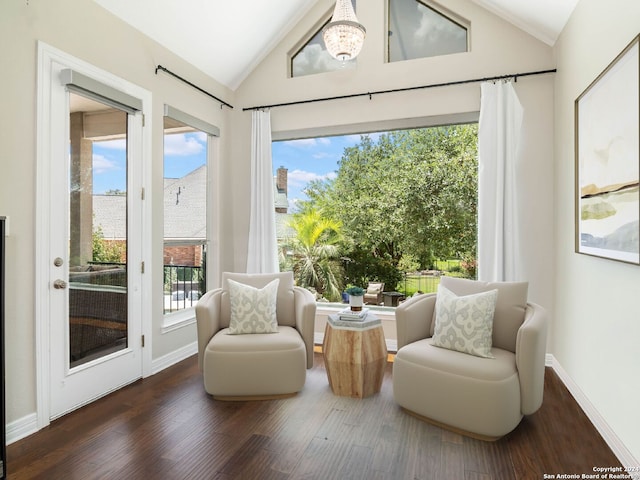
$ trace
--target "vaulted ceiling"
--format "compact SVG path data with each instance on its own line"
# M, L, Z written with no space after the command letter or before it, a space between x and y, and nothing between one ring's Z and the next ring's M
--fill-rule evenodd
M304 15L318 0L180 0L93 0L98 4L170 50L229 88L235 89L251 71ZM549 45L553 45L579 0L471 0Z

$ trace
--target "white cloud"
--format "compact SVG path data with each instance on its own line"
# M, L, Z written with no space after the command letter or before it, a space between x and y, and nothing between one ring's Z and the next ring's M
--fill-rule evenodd
M95 174L100 174L112 171L119 170L119 166L113 161L102 155L94 154L92 158L93 166L93 170Z
M373 132L375 133L371 133L367 134L371 139L374 143L377 143L379 140L381 136L385 134L385 132Z
M310 138L308 139L291 140L283 142L285 145L293 147L311 147L316 145L316 139Z
M301 198L289 198L289 213L295 213L299 211L299 209L300 203L304 200Z
M204 144L206 144L208 137L207 133L199 131L198 132L194 132L190 134L200 142Z
M463 51L457 49L464 47L466 40L466 30L452 21L445 16L430 11L424 10L419 21L419 26L413 35L413 40L414 44L412 48L416 52L424 52L419 56L424 56L425 49L424 45L432 45L427 51L441 52L437 54L444 54L448 52Z
M202 152L205 146L197 134L186 134L176 134L166 135L164 138L164 155L183 156L195 155ZM204 134L204 139L206 142L206 135Z
M357 145L361 143L361 136L368 136L375 144L379 140L381 136L387 132L372 132L370 133L366 133L354 135L348 135L344 137L345 141L353 145L353 146Z
M293 76L296 77L330 71L345 69L352 69L356 67L356 61L344 62L334 59L327 51L321 43L309 43L293 58Z
M332 179L336 177L336 172L329 172L325 174L319 174L314 172L310 172L302 170L297 169L288 173L288 181L290 185L302 186L306 186L310 182L316 180Z
M308 138L306 139L301 139L285 141L284 144L291 147L296 148L303 148L307 149L310 148L317 147L318 145L327 146L331 145L331 140L328 138Z

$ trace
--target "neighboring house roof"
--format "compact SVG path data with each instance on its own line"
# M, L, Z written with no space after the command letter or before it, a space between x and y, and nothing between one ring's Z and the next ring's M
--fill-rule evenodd
M206 166L203 165L181 178L177 179L164 178L164 222L165 228L164 235L165 239L187 239L191 241L201 241L206 239ZM105 239L124 239L126 235L126 195L93 195L93 212L95 225L100 226ZM286 224L291 215L286 213L276 213L276 233L278 240L292 233ZM287 193L279 192L274 182L274 202L276 208L288 208L288 203Z
M101 227L104 238L109 240L122 239L126 238L126 195L93 195L93 209L94 225Z
M274 205L277 210L279 208L284 209L288 209L288 200L287 193L278 191L277 188L274 188Z
M279 241L280 240L289 237L293 237L296 233L294 229L289 226L289 222L293 214L275 212L276 236Z
M183 239L202 240L206 239L206 208L207 170L205 164L181 178L173 180L165 178L164 199L164 237L168 239Z

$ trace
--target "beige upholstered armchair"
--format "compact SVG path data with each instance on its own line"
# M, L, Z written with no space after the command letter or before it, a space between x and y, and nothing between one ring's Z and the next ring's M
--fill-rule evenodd
M527 302L527 283L489 283L446 277L442 277L441 284L445 289L438 294L458 302L460 297L473 296L463 299L468 309L475 309L475 299L495 295L491 290L497 290L493 322L485 352L488 358L453 349L465 350L465 341L457 338L445 320L451 304L438 303L443 315L436 326L436 293L413 297L399 306L396 311L398 350L393 367L393 388L395 401L408 412L433 423L483 440L494 440L512 431L525 415L534 414L542 404L544 380L547 322L547 314L542 307ZM457 313L448 316L457 323L468 314L458 309L465 306L456 302ZM470 346L471 350L483 346L480 342ZM446 347L433 345L442 341Z
M205 390L216 398L229 400L253 398L270 398L295 394L303 388L307 369L313 367L313 342L316 305L314 297L308 290L294 286L292 272L273 274L255 274L223 273L222 288L209 291L200 299L196 307L198 339L198 359L200 368L203 373ZM263 308L267 303L275 315L277 324L261 324L253 307ZM251 302L251 295L261 295L260 300ZM272 329L273 333L262 333L265 326ZM264 300L270 294L275 303Z
M366 304L380 305L383 301L383 297L384 283L378 282L369 282L369 283L365 292L363 301Z

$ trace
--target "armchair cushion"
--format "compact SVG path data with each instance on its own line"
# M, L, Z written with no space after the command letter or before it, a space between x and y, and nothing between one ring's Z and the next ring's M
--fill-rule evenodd
M276 304L279 280L276 278L262 288L258 288L228 279L230 307L231 309L230 324L227 334L233 334L278 333L278 326L276 314Z
M457 295L470 295L496 289L498 293L495 307L492 338L492 346L516 353L516 339L518 331L524 322L528 291L528 282L486 282L443 276L440 284ZM432 324L432 334L434 333L435 315Z
M223 397L263 397L297 392L303 389L305 377L306 348L299 334L293 327L280 326L278 334L228 335L225 329L211 339L206 348L203 365L205 390L218 398Z
M223 272L222 279L222 293L220 311L220 328L225 328L229 326L230 322L231 309L229 295L229 280L233 280L246 285L250 285L256 288L262 288L275 278L279 279L277 292L276 311L279 325L296 326L296 321L294 293L294 284L292 272L283 272L271 274L247 274L241 273Z
M521 420L520 384L514 354L505 350L493 348L495 359L491 360L450 350L434 347L428 338L405 346L398 352L393 365L393 388L395 401L408 411L439 425L484 440L494 440L513 430Z
M458 296L440 284L436 300L436 312L435 329L432 341L432 345L487 358L494 358L491 352L492 344L492 333L494 312L498 293L496 289L471 295Z

